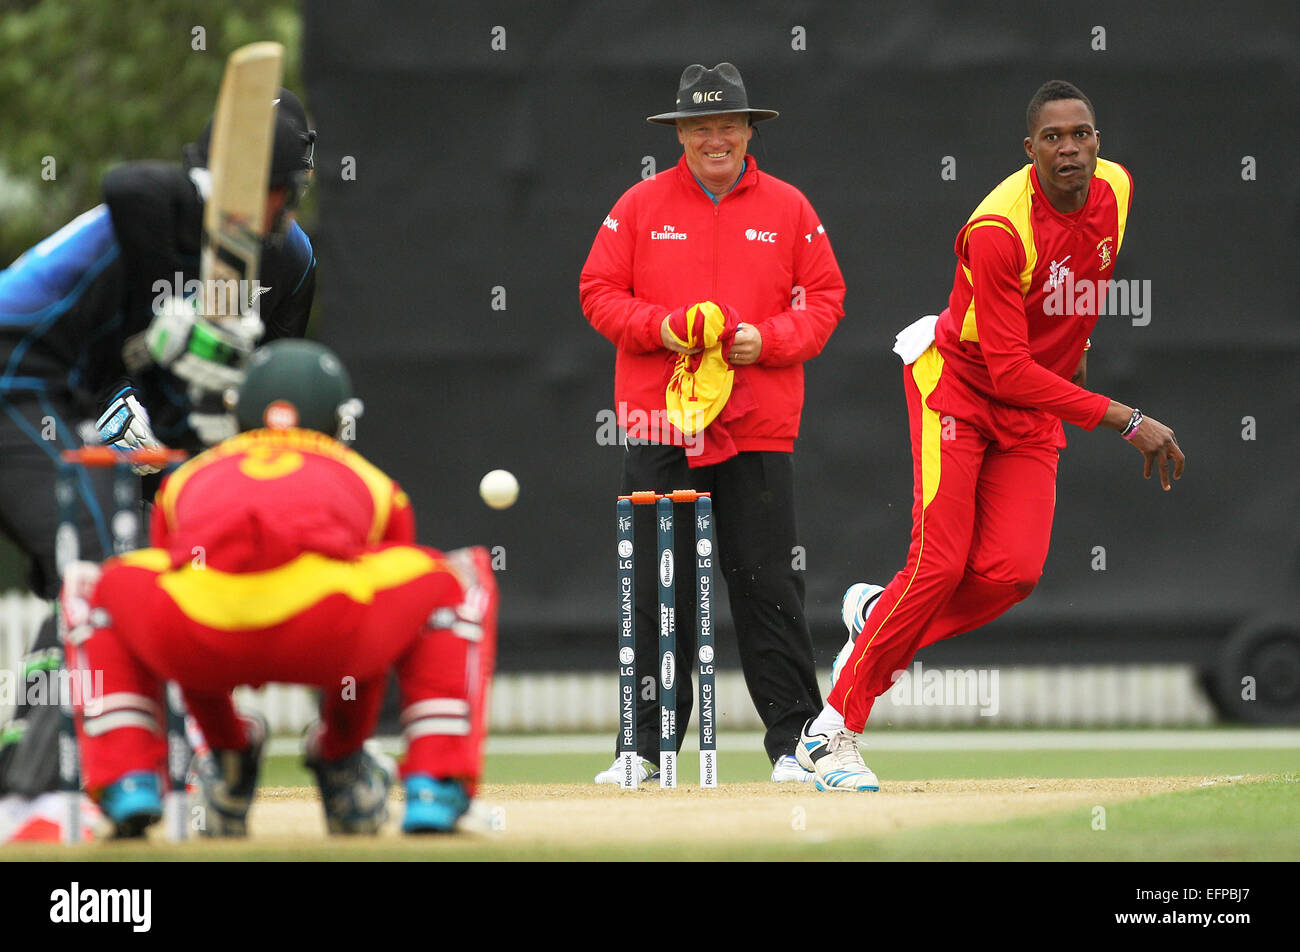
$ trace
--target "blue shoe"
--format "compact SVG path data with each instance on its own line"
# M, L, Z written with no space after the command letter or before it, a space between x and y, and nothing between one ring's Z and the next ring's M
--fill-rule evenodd
M410 834L439 833L453 832L459 819L469 808L470 800L461 783L455 780L437 780L426 774L413 774L405 780L406 808L401 831Z
M163 814L159 780L156 773L149 771L134 771L128 773L105 789L99 800L99 806L114 826L113 837L117 839L142 838L147 828L160 820Z

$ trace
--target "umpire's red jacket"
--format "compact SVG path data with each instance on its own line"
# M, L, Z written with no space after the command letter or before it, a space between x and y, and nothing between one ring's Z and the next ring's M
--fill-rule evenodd
M844 281L825 232L811 204L796 187L760 171L750 155L738 184L715 205L695 179L683 157L676 166L634 186L619 199L599 229L580 278L580 304L590 323L616 346L615 395L620 425L633 437L649 438L644 426L651 414L665 413L665 390L676 355L662 347L660 328L664 317L675 308L709 300L735 307L741 321L758 329L763 341L758 363L736 368L738 385L743 375L757 406L727 427L739 451L791 451L798 432L804 396L803 363L819 353L843 315Z

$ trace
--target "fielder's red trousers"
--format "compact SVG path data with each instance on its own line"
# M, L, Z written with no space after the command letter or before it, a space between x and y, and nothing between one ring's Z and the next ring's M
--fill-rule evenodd
M943 357L933 345L904 371L914 470L913 530L906 565L888 584L871 611L867 623L827 701L844 716L846 729L861 733L877 696L888 690L922 647L987 624L1027 596L1039 580L1048 550L1054 509L1060 427L1053 417L987 399L944 370Z
M129 771L158 769L165 761L163 682L176 681L210 748L243 749L248 741L229 694L233 686L281 682L307 684L320 688L323 731L318 752L331 761L355 752L375 730L390 668L396 671L402 696L402 722L408 749L401 774L422 773L465 780L472 795L481 771L488 687L494 666L497 594L487 552L479 547L445 554L416 546L379 545L349 563L307 554L289 565L251 578L193 566L169 568L167 552L148 548L108 562L93 597L92 634L69 653L73 668L103 673L103 695L86 699L77 714L85 786L94 795Z

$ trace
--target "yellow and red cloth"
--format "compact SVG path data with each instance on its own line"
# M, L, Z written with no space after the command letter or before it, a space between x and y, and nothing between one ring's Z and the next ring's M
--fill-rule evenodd
M741 417L755 406L755 402L743 378L737 383L735 372L725 357L742 322L734 308L709 300L674 310L668 316L668 331L679 345L700 352L693 354L680 354L674 363L665 392L665 401L669 422L686 436L697 438L688 448L688 463L692 468L717 463L734 456L738 450L726 424Z

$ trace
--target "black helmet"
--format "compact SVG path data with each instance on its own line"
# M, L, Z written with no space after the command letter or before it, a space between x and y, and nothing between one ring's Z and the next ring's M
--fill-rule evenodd
M277 107L268 186L272 188L285 187L288 191L285 210L290 211L296 207L310 183L314 168L314 152L317 132L310 128L305 110L299 98L288 89L281 88L275 101ZM183 149L187 168L207 168L213 121L210 119L198 139ZM280 230L281 222L277 220L273 233Z
M316 342L298 339L281 339L259 348L250 355L245 366L246 376L238 395L236 409L240 429L301 427L318 431L333 436L338 434L346 419L360 414L351 410L354 404L350 378L341 361L331 350Z
M282 88L273 104L277 105L269 185L272 187L294 185L300 173L310 173L314 168L314 146L317 136L316 131L309 128L305 110L299 98L288 89ZM190 167L207 167L213 122L210 118L199 138L192 144L185 147L185 158Z

